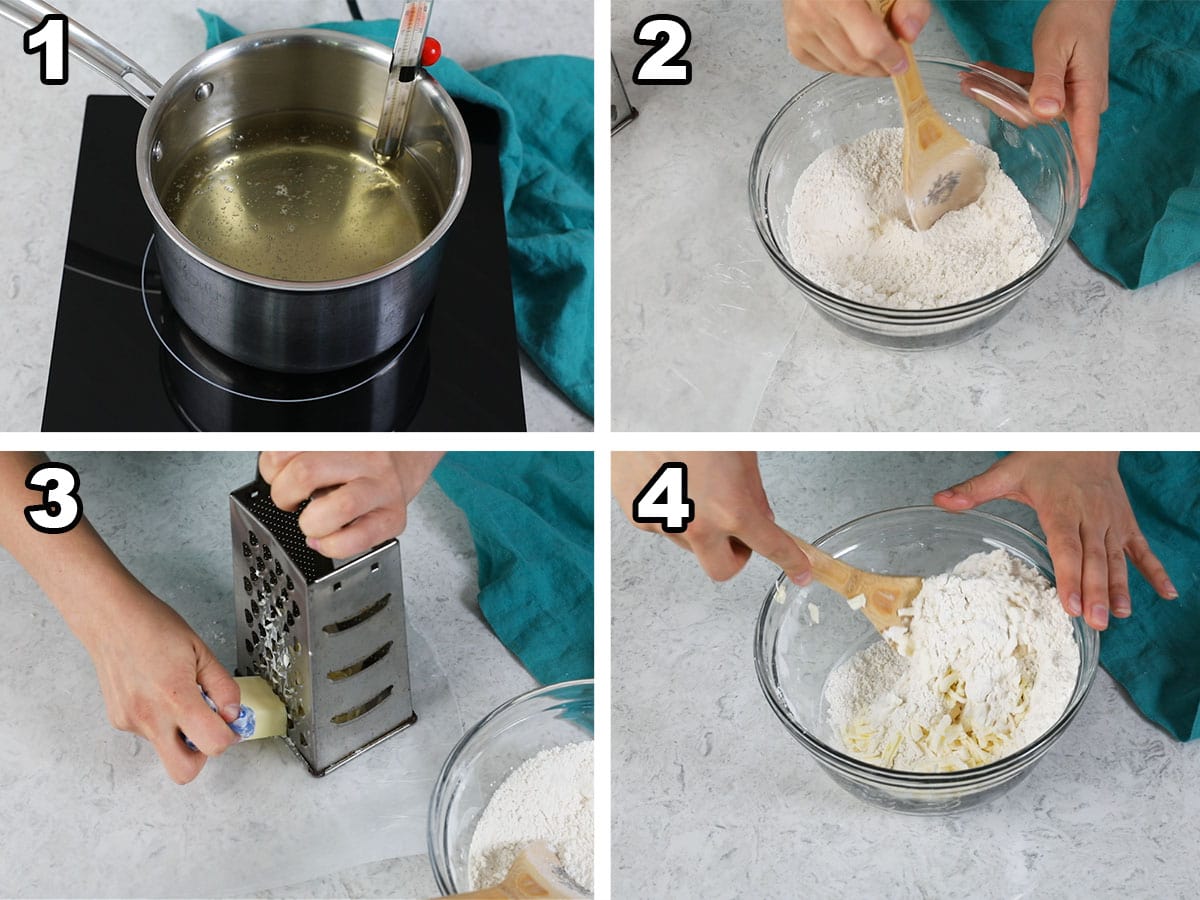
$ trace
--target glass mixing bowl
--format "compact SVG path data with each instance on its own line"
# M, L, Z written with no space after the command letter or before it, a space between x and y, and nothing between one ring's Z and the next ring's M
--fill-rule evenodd
M475 827L493 793L514 769L544 749L594 739L593 679L559 683L531 691L500 705L464 734L445 762L432 793L428 817L428 850L437 886L445 896L470 891L469 850Z
M1030 116L1026 91L1010 81L981 67L958 61L920 57L921 76L935 108L967 138L996 150L1003 168L1028 201L1047 247L1038 262L1019 278L981 297L933 310L884 309L840 296L809 279L792 264L788 239L788 209L798 177L820 153L878 128L903 126L902 117L890 79L826 74L803 89L780 110L761 137L751 162L749 186L752 215L760 237L776 264L819 312L834 325L854 337L895 349L913 350L950 345L980 333L1011 309L1015 300L1045 271L1071 232L1078 208L1080 187L1076 160L1067 134L1058 122L1041 123Z
M767 594L758 621L755 638L755 661L759 680L768 701L780 721L840 786L866 802L904 813L941 814L969 808L1001 794L1018 784L1067 728L1078 711L1095 677L1099 646L1098 634L1077 617L1070 620L1082 660L1070 701L1056 724L1033 743L996 762L963 771L944 773L908 773L872 766L841 751L827 720L823 695L827 678L838 665L880 638L865 616L849 607L845 599L817 582L799 589L782 573ZM1029 531L1001 518L976 511L949 513L934 507L908 507L875 513L844 524L813 543L821 549L855 566L882 573L928 576L945 572L972 553L1003 549L1036 568L1053 583L1052 564L1045 545ZM809 609L810 603L819 610L815 619Z

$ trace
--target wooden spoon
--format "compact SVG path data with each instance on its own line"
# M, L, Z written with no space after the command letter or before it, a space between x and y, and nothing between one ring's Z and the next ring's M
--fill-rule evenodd
M903 40L898 40L909 63L903 74L891 76L899 100L904 120L904 135L902 171L905 200L913 226L918 231L927 230L945 213L963 208L979 198L986 184L986 167L972 150L966 138L949 124L934 108L924 88L910 44ZM896 0L868 0L876 13L885 20Z
M810 560L813 577L848 600L861 596L865 597L865 605L861 610L880 634L893 627L907 627L907 619L899 615L899 610L909 607L922 588L923 581L921 577L878 574L856 568L833 557L793 534L788 533Z
M534 841L525 846L517 856L503 881L494 886L471 892L455 895L464 898L494 898L501 900L508 898L580 898L591 897L565 871L559 858L545 841Z

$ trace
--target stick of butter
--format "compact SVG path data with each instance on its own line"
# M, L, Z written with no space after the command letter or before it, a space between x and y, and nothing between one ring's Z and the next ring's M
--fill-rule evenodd
M241 741L285 735L287 727L287 714L283 703L264 679L259 676L244 676L233 679L238 683L241 694L241 705L239 715L229 726L239 737ZM201 689L202 697L213 711L218 711L215 702ZM198 750L184 734L184 741L189 750Z

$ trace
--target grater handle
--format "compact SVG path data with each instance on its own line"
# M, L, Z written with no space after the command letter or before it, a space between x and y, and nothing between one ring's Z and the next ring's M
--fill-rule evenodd
M253 484L257 487L268 492L269 497L270 486L261 473L261 468L259 462L261 458L261 452L255 455L255 471L253 480ZM339 569L359 558L366 553L371 551L369 550L351 557L339 558L331 558L331 562L334 569Z

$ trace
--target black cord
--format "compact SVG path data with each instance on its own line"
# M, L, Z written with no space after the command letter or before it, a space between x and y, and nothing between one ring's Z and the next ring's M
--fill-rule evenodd
M359 8L357 0L347 0L347 3L352 19L361 21L363 20L363 16Z

